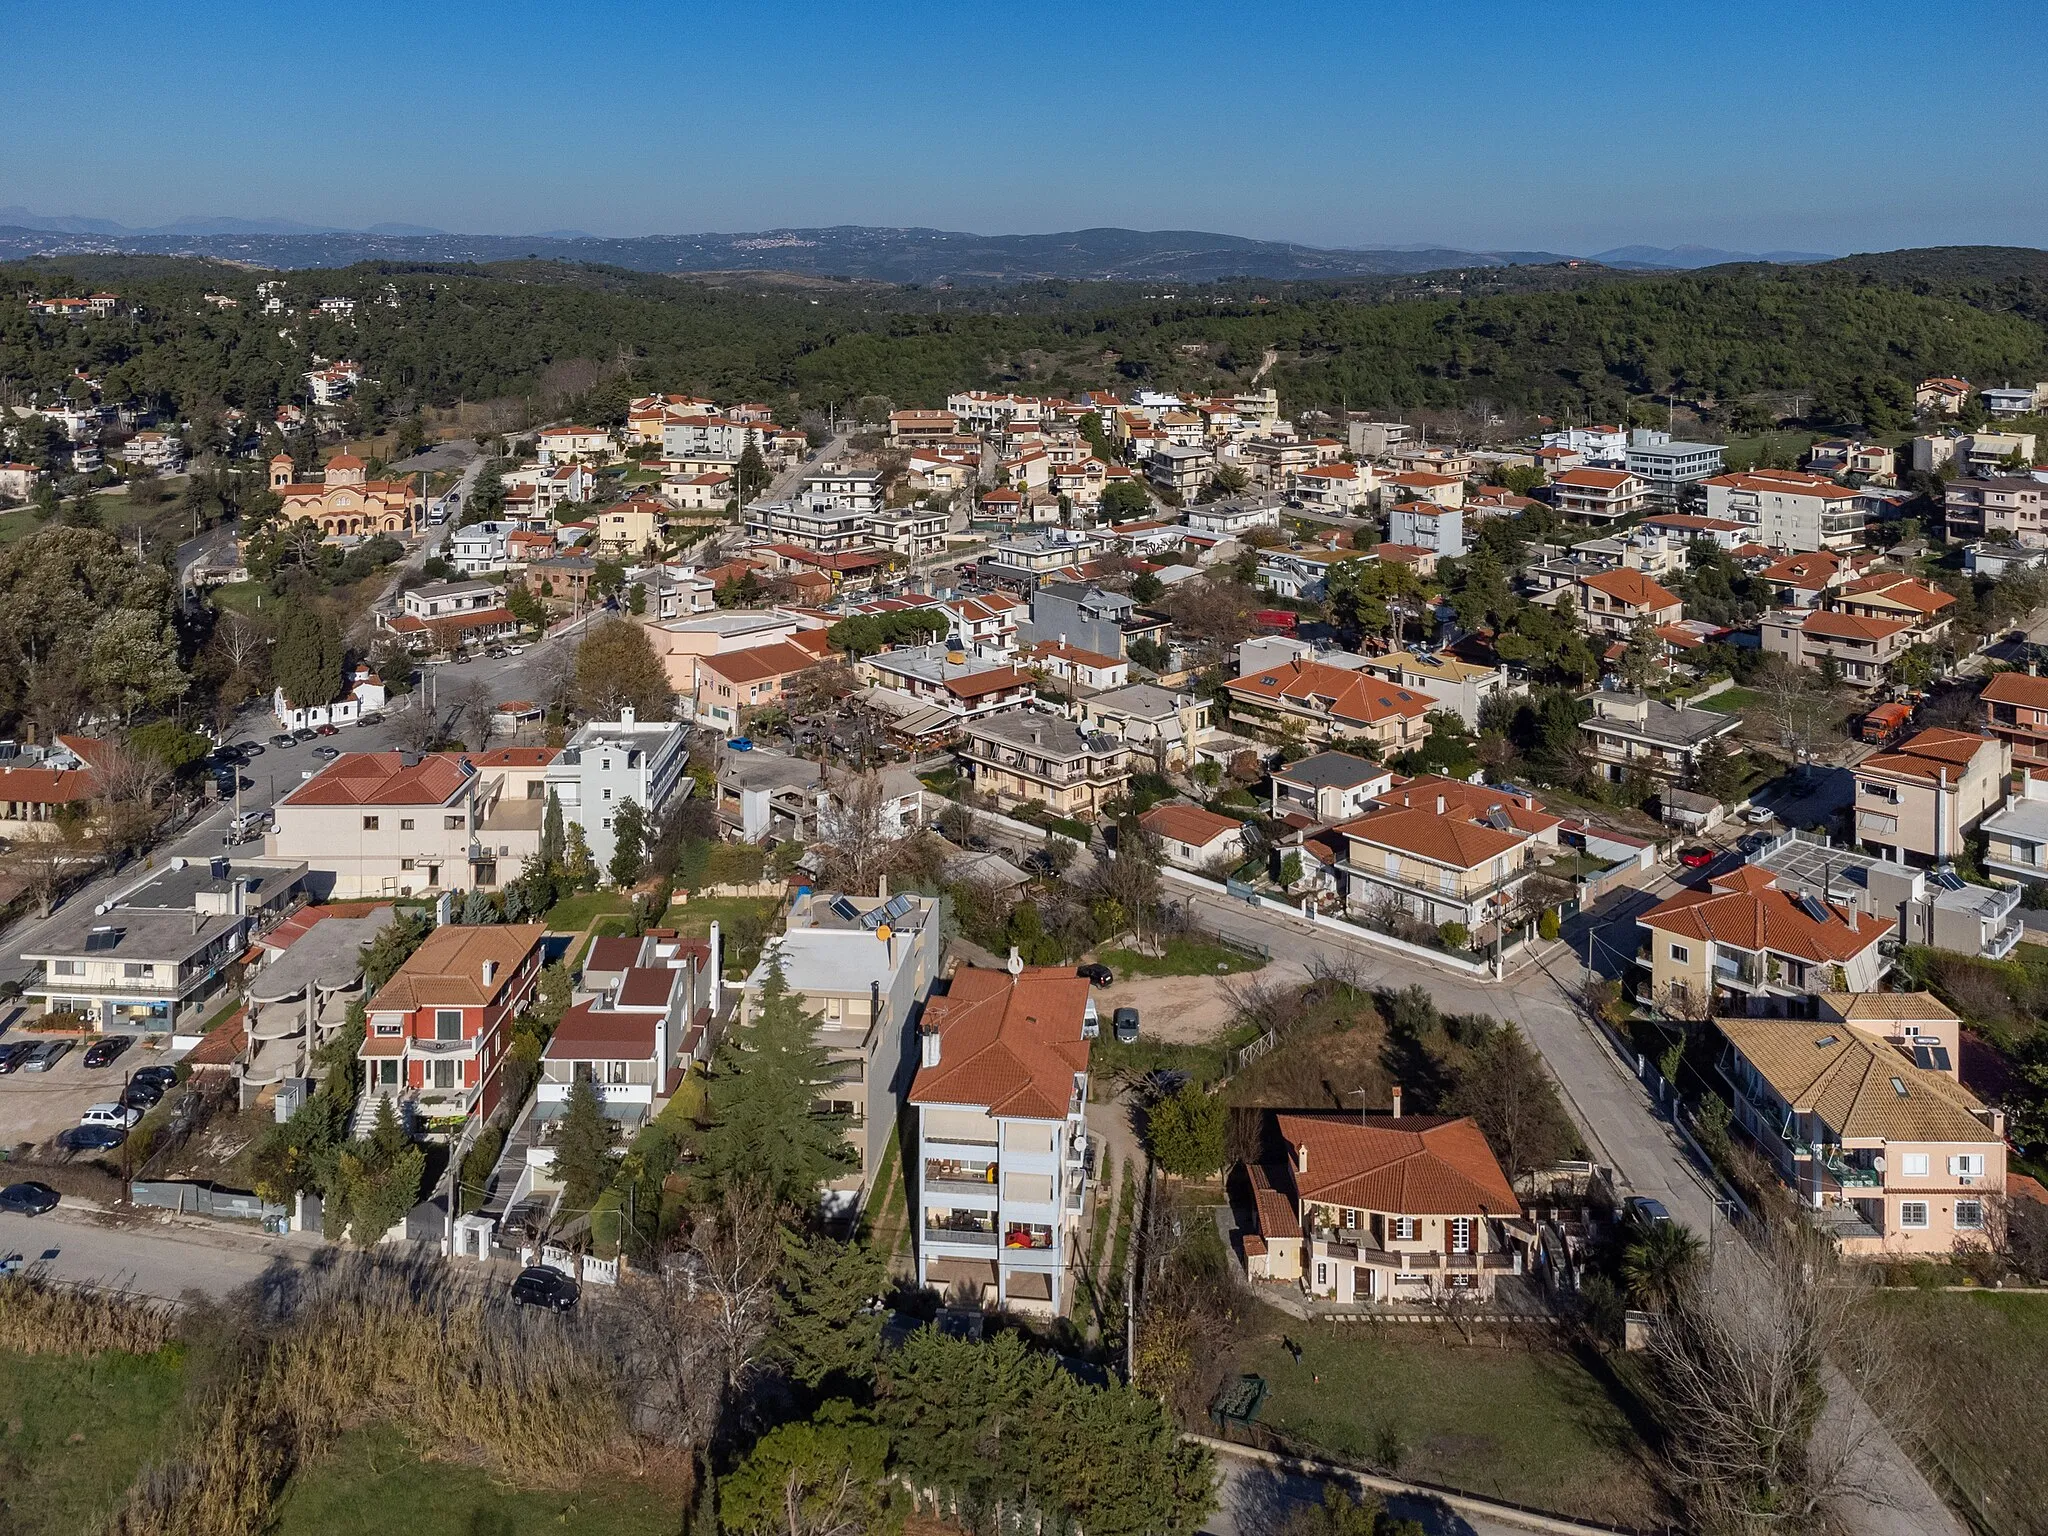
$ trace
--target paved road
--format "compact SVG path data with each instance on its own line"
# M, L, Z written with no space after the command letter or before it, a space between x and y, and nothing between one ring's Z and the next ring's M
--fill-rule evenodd
M319 1247L319 1240L295 1235L274 1237L240 1226L215 1230L189 1222L103 1215L86 1209L63 1206L39 1218L0 1213L0 1254L19 1254L60 1279L108 1286L172 1300L191 1290L219 1298L259 1276L276 1261L301 1262Z
M1284 975L1305 974L1311 960L1348 964L1362 984L1379 989L1424 985L1442 1011L1486 1013L1515 1022L1543 1056L1597 1160L1613 1168L1624 1191L1658 1198L1681 1221L1714 1243L1717 1263L1754 1263L1750 1250L1729 1231L1706 1174L1636 1075L1635 1066L1587 1021L1573 1000L1588 974L1579 957L1590 947L1595 969L1608 973L1634 953L1634 916L1673 888L1667 876L1646 889L1621 892L1575 923L1563 940L1521 957L1502 982L1468 980L1429 963L1390 953L1326 927L1314 928L1240 901L1169 885L1177 900L1185 896L1197 923L1231 940L1266 947ZM1956 1522L1897 1444L1875 1429L1859 1481L1875 1494L1843 1512L1852 1529L1867 1536L1912 1536L1960 1532ZM1836 1395L1830 1413L1867 1412L1853 1395Z

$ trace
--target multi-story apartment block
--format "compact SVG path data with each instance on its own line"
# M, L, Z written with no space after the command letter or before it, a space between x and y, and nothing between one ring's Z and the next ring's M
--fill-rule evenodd
M1155 772L1179 771L1192 765L1195 749L1210 732L1211 702L1192 692L1174 692L1149 684L1135 684L1079 699L1074 706L1075 720L1084 732L1109 734L1121 738L1136 761L1147 761Z
M1575 586L1575 597L1588 633L1626 640L1639 624L1646 621L1654 626L1675 624L1683 618L1683 599L1637 569L1620 568L1582 574Z
M1564 470L1553 477L1548 488L1552 504L1562 516L1581 522L1598 525L1618 523L1642 510L1647 503L1648 489L1640 478L1625 470L1580 467Z
M1684 487L1707 480L1722 471L1724 448L1719 444L1675 440L1668 432L1643 429L1632 430L1624 464L1629 473L1642 482L1650 499L1667 505L1677 502Z
M402 1123L415 1117L430 1134L459 1134L466 1120L487 1118L496 1110L502 1091L504 1062L510 1050L512 1021L534 995L542 965L545 924L437 927L367 1004L368 1030L357 1055L366 1067L366 1093L357 1110L357 1127L375 1123L376 1099L391 1099Z
M1443 558L1459 558L1467 552L1463 511L1461 507L1447 507L1424 501L1398 502L1389 513L1387 543L1428 549Z
M1287 1282L1339 1304L1416 1304L1449 1294L1483 1302L1493 1297L1499 1275L1523 1271L1523 1255L1507 1224L1520 1222L1521 1204L1474 1120L1439 1116L1403 1116L1398 1085L1391 1114L1267 1113L1262 1145L1272 1155L1237 1170L1254 1223L1242 1242L1247 1275L1255 1281Z
M800 898L789 914L786 932L768 942L742 993L737 1024L743 1033L755 1016L772 969L780 967L784 983L819 1020L814 1040L826 1059L826 1077L814 1089L818 1108L843 1120L854 1161L820 1193L825 1212L834 1219L852 1219L864 1205L887 1148L896 1135L898 1103L910 1090L914 1065L908 1042L938 970L941 936L940 898L882 891L879 895L816 894Z
M1428 696L1435 706L1457 714L1469 728L1477 730L1480 711L1487 701L1517 691L1502 668L1465 661L1442 651L1401 651L1368 657L1358 670Z
M1991 678L1978 698L1984 732L2007 742L2012 749L2015 766L2048 767L2048 680L2031 671L1999 673Z
M878 471L854 469L840 464L822 465L819 471L803 478L802 489L804 499L871 515L882 510L884 503L883 477Z
M956 720L970 720L1016 708L1035 695L1035 683L1030 674L1009 663L976 660L944 643L921 646L902 646L861 658L856 669L862 680L899 696L903 704L928 706L945 712Z
M1991 1213L2007 1187L2003 1114L1984 1105L1957 1080L1956 1018L1928 994L1822 995L1816 1019L1725 1018L1714 1021L1726 1044L1718 1066L1733 1095L1735 1117L1845 1254L1860 1257L1948 1256L1959 1247L1987 1246Z
M1647 934L1648 1000L1660 1007L1700 1017L1698 1010L1738 1014L1787 1008L1790 1001L1829 991L1873 991L1892 965L1883 948L1898 926L1892 919L1862 913L1856 904L1835 902L1808 891L1789 893L1770 870L1749 864L1712 878L1705 889L1690 889L1648 910L1638 920Z
M1127 657L1130 645L1141 640L1164 642L1172 625L1168 615L1140 607L1130 596L1088 584L1061 582L1041 586L1032 595L1029 616L1018 625L1018 640L1026 645L1044 641L1067 642L1104 655Z
M2044 512L2048 512L2048 483L2022 476L2002 476L1985 479L1951 481L1944 492L1944 514L1950 540L1979 539L1995 533L2009 534L2015 542L2026 548L2048 548L2048 523L2044 523Z
M547 768L557 753L549 747L514 747L476 753L347 752L278 800L265 850L270 857L302 861L309 867L308 888L333 899L434 895L473 888L490 889L516 877L525 859L537 852L545 806Z
M943 1288L963 1287L994 1307L1057 1317L1071 1302L1068 1283L1086 1207L1089 1040L1096 1028L1089 983L1068 969L1025 969L1013 954L1009 973L970 966L956 969L946 993L928 1000L918 1027L919 1059L909 1098L917 1118L912 1186L919 1284Z
M1169 494L1184 502L1192 502L1215 475L1217 462L1214 454L1208 447L1179 445L1169 442L1157 448L1145 463L1146 473L1154 488L1163 494Z
M869 545L872 515L869 510L806 494L792 501L758 500L748 503L742 514L745 529L750 539L766 543L787 542L818 552L832 553L856 551Z
M1901 572L1887 572L1854 579L1831 590L1824 600L1831 610L1859 617L1902 621L1910 625L1913 643L1937 643L1949 633L1953 622L1950 613L1957 601L1953 596Z
M1938 868L1950 864L1964 848L1966 838L2003 800L2012 769L2012 748L2006 740L1933 727L1908 738L1892 751L1875 754L1855 766L1855 836L1882 858Z
M1370 467L1340 464L1307 466L1293 472L1289 481L1289 492L1305 509L1335 516L1346 516L1353 512L1376 490L1376 477Z
M599 870L606 870L618 844L614 821L618 808L630 800L643 811L651 833L679 788L687 795L692 781L686 776L688 731L680 721L639 721L631 706L615 722L585 722L545 767L545 793L558 799L565 824L580 823Z
M1831 659L1843 680L1855 687L1875 687L1888 679L1892 667L1915 643L1914 625L1904 620L1870 618L1825 610L1807 611L1792 609L1766 614L1760 622L1761 648L1803 667L1818 668Z
M1688 778L1709 742L1732 736L1741 726L1740 715L1670 705L1643 695L1602 689L1592 694L1593 714L1580 724L1603 775L1609 782L1621 783L1631 769L1669 780Z
M1102 732L1084 731L1067 721L1034 711L1020 710L965 722L959 754L963 769L976 789L1010 805L1039 800L1058 816L1091 817L1098 814L1103 804L1123 794L1130 775L1129 751L1122 739Z
M305 864L268 857L256 860L217 858L199 861L178 858L97 907L65 910L21 951L21 959L43 968L23 986L23 996L42 1001L49 1012L73 1014L97 1032L198 1034L201 1020L225 987L234 963L256 935L304 898Z
M1705 481L1707 516L1749 525L1755 541L1785 551L1846 550L1861 545L1868 512L1862 494L1819 474L1794 470L1760 469L1717 476Z
M1966 883L1951 871L1927 869L1885 859L1833 842L1827 834L1788 829L1752 852L1750 862L1774 874L1781 888L1796 894L1804 891L1897 921L1897 941L2001 960L2010 954L2025 930L2015 916L2023 891L2018 887ZM1991 845L1984 867L2004 876L2017 872L1999 865L2004 850L1992 825L2007 813L2001 810L1983 823Z

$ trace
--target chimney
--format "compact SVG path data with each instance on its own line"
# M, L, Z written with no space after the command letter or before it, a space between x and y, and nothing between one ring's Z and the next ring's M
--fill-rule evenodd
M1440 817L1444 815L1446 811L1446 798L1439 794L1436 798L1436 815Z
M710 980L708 996L708 1005L715 1018L721 1003L722 966L721 924L715 919L710 925L708 937Z
M1852 933L1859 932L1859 919L1857 903L1852 899L1846 904L1847 926Z
M1309 1156L1307 1143L1304 1141L1296 1147L1296 1158L1297 1172L1301 1174L1307 1174L1309 1165Z
M939 1066L941 1059L941 1037L937 1027L926 1023L919 1031L920 1051L920 1068L925 1070L934 1069Z
M620 724L629 728L635 725L636 719L636 710L632 705L623 706L620 712Z
M491 988L494 984L497 967L497 962L493 959L484 959L481 964L481 979L483 986L487 989Z
M878 878L878 899L885 901L889 897L887 873L882 873Z
M1010 948L1007 964L1007 969L1013 985L1020 979L1024 964L1017 946L1013 944Z
M1391 1109L1391 1117L1395 1119L1402 1118L1403 1092L1401 1085L1397 1083L1390 1089Z

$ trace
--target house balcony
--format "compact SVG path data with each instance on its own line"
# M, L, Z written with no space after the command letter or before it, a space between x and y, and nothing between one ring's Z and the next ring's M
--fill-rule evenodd
M464 1059L475 1056L481 1044L481 1035L455 1040L413 1037L405 1040L406 1055L429 1059Z
M928 1218L924 1227L924 1236L927 1243L964 1246L981 1249L995 1250L998 1245L998 1235L993 1226L993 1218L987 1218L987 1224L978 1226L965 1223L962 1213L955 1213L951 1219L936 1222Z

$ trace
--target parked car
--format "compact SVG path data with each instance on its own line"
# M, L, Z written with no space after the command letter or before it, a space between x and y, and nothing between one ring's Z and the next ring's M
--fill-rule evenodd
M39 1049L38 1042L22 1040L0 1045L0 1075L12 1074L26 1061L28 1056Z
M514 1281L511 1291L512 1299L518 1304L565 1312L575 1308L580 1292L577 1282L557 1270L543 1266L528 1266Z
M322 737L329 737L339 734L339 728L331 724L323 724L315 729L315 735Z
M1140 1016L1138 1010L1128 1007L1120 1007L1114 1011L1112 1022L1113 1036L1118 1043L1129 1044L1136 1042L1139 1038Z
M295 744L295 738L293 734L288 732L281 732L273 735L269 738L270 745L281 748L287 748Z
M1114 973L1110 967L1099 963L1083 964L1077 970L1077 974L1089 980L1093 986L1106 987L1114 983Z
M341 755L340 750L332 746L323 744L315 749L315 756L324 760L332 760L337 758Z
M45 1072L53 1068L72 1048L74 1042L67 1039L40 1042L36 1045L33 1054L23 1061L23 1070L34 1072Z
M145 1112L160 1103L166 1090L149 1081L131 1079L122 1092L120 1103L141 1112Z
M54 1189L38 1181L23 1181L0 1188L0 1211L31 1216L45 1214L59 1204L60 1196Z
M176 1069L168 1065L158 1064L140 1067L130 1074L129 1083L145 1082L153 1084L166 1092L177 1083Z
M291 744L302 744L316 740L320 733L310 728L301 728L291 733Z
M1771 812L1763 807L1751 806L1744 809L1738 813L1741 820L1749 825L1762 825L1773 819Z
M383 722L384 716L380 711L370 711L361 715L356 723L358 728L364 728Z
M1713 862L1716 856L1715 850L1702 845L1693 845L1681 849L1677 857L1680 864L1689 869L1700 869Z
M89 1046L84 1054L83 1065L88 1068L97 1069L109 1065L128 1049L132 1042L132 1037L116 1033L100 1039Z
M266 749L263 743L253 741L239 745L237 750L244 759L262 755Z
M1672 1219L1666 1207L1659 1201L1651 1197L1641 1196L1630 1196L1624 1201L1623 1210L1624 1219L1635 1224L1646 1227L1668 1224Z
M126 1129L141 1119L141 1111L117 1102L104 1102L91 1105L80 1114L80 1126L101 1126Z
M73 1127L59 1134L55 1139L60 1148L73 1152L109 1150L119 1146L127 1139L127 1129L103 1125L92 1124Z

